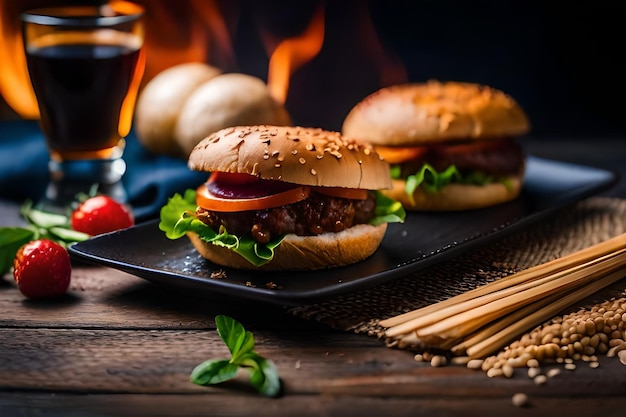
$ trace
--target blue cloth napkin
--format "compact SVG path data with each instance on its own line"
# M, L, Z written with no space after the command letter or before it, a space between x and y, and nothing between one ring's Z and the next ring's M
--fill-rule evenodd
M133 132L126 139L124 158L128 167L123 180L137 223L143 221L158 217L160 209L174 193L182 193L188 188L195 188L207 180L207 174L189 170L184 160L150 153L141 145ZM28 199L36 201L44 192L49 179L48 168L49 157L43 135L36 121L10 121L0 123L0 199L22 202Z

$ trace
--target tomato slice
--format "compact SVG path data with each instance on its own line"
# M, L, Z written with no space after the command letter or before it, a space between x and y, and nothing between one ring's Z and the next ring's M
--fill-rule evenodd
M234 212L254 210L259 210L281 206L294 203L306 199L310 194L310 187L304 186L295 187L288 190L260 197L248 198L227 198L221 197L211 194L207 188L206 184L202 184L197 190L196 197L196 203L201 207L207 210L221 212Z
M421 146L405 147L399 146L376 146L376 150L389 164L397 164L423 157L431 151L435 152L440 155L450 155L476 153L493 150L498 148L506 144L507 140L484 140L477 141L441 144L433 144Z
M313 190L316 192L329 196L357 200L366 200L368 197L368 190L364 189L356 189L340 187L315 187Z
M376 145L376 150L389 164L396 164L411 160L416 159L424 155L428 152L428 146L411 146L407 147L395 146L380 146Z

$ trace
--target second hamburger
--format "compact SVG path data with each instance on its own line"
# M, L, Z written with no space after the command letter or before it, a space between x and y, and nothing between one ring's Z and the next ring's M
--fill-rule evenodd
M453 211L482 208L510 201L520 195L525 169L525 155L515 139L529 131L530 125L526 114L514 99L501 91L487 86L470 83L429 81L425 83L402 84L384 88L368 96L354 107L345 118L342 130L343 135L371 143L391 166L394 187L384 193L403 203L407 210Z

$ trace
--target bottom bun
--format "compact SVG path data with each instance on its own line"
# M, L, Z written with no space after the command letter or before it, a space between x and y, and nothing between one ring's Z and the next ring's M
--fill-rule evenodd
M406 182L402 180L393 180L392 189L382 190L384 194L402 203L406 210L417 211L456 211L476 209L488 207L511 201L519 196L522 186L522 177L510 177L507 186L501 183L494 183L482 185L449 184L436 193L429 193L420 188L415 190L412 201L405 191Z
M191 232L186 234L201 256L218 265L240 269L267 270L314 270L349 265L365 259L375 252L381 243L387 228L387 223L376 226L361 224L344 230L338 233L326 233L314 236L300 236L289 234L275 250L274 257L270 262L259 267L255 267L240 255L224 247L203 241L197 234Z

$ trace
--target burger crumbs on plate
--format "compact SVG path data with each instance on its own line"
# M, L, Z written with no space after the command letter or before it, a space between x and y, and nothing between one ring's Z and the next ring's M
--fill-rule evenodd
M212 279L223 279L227 277L227 275L225 271L220 269L221 270L212 271L210 277Z

